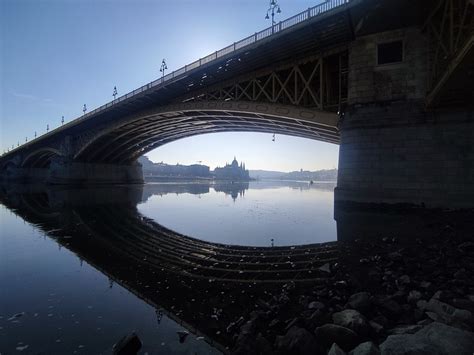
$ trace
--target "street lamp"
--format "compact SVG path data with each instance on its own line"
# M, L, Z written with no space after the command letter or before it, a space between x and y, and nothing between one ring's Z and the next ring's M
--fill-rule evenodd
M65 124L64 123L64 116L62 116L61 125Z
M165 59L163 59L161 64L160 71L162 74L162 79L163 79L165 74L165 70L169 69L168 68L167 65L165 61ZM162 81L163 83L163 80Z
M271 14L272 26L272 34L273 32L273 26L276 24L274 20L275 13L275 9L277 14L281 13L281 9L279 5L277 4L277 0L270 0L269 8L268 8L265 19L270 19L269 14Z
M35 139L37 136L37 132L35 130L34 135Z
M84 112L84 115L87 110L86 104L84 104L83 107L83 114Z
M46 129L48 133L49 130L49 124L47 124L47 128Z
M116 86L114 86L113 93L114 101L118 93L117 90Z

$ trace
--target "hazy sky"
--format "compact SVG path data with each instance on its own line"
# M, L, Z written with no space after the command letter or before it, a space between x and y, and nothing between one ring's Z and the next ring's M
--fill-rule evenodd
M269 21L264 19L269 4L268 0L34 0L0 0L0 115L1 151L34 136L34 132L45 133L47 123L52 129L60 124L62 114L67 122L81 115L84 102L90 111L111 100L113 88L116 84L120 96L159 77L161 60L165 57L171 71L269 26ZM332 168L337 166L338 146L299 138L278 135L273 143L270 134L250 133L222 133L188 138L163 146L148 154L153 161L189 164L200 160L213 167L232 160L233 156L245 161L250 169L289 170ZM319 0L278 0L283 13L276 20L282 20L317 4Z

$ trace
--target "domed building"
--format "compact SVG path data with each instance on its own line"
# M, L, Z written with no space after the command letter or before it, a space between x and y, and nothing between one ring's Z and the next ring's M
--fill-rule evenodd
M216 167L214 170L214 174L216 179L232 180L246 181L250 180L249 175L249 171L245 169L245 163L241 162L239 166L239 164L235 157L231 164L227 164L223 167Z

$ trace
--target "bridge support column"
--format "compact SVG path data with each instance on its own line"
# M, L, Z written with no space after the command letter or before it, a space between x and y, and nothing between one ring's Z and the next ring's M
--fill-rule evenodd
M31 168L13 167L9 167L0 173L0 181L11 183L44 183L49 176L49 170L46 168Z
M101 164L91 163L72 162L59 160L51 162L50 173L46 183L55 184L121 184L144 183L142 169L141 164L127 165Z
M341 140L340 147L338 185L335 191L336 206L341 206L347 203L405 204L449 208L474 208L474 115L472 109L452 109L434 112L425 112L421 102L400 102L381 104L367 104L350 107L340 127Z

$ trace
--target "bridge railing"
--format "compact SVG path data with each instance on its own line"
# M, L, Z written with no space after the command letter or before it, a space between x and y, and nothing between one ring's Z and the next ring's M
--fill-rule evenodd
M350 3L352 0L329 0L319 4L283 21L243 39L194 62L172 72L164 76L130 92L111 101L85 114L63 126L57 128L29 142L28 144L41 137L52 134L56 131L68 126L73 122L77 122L92 116L114 105L132 97L151 88L165 86L170 82L183 76L188 72L196 69L215 60L269 37L281 31L289 28L310 19L321 15L329 11ZM11 152L18 148L14 148Z

